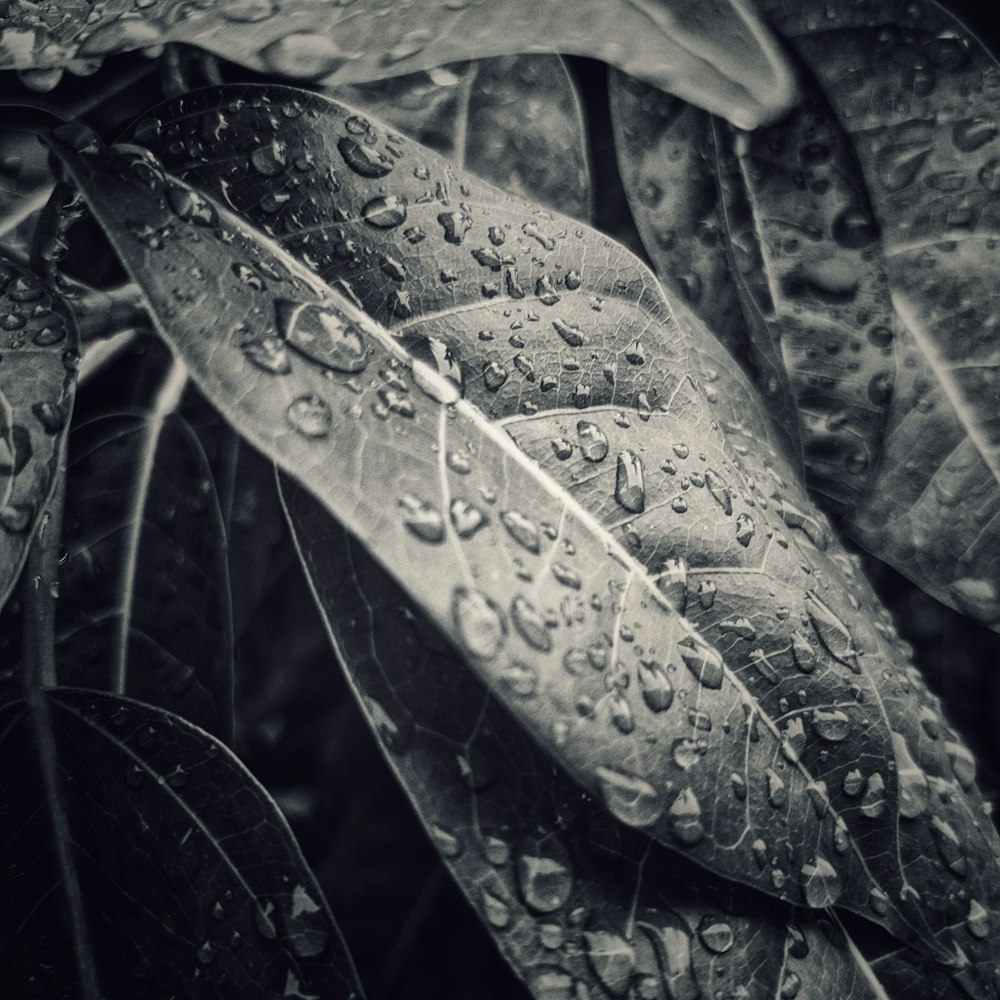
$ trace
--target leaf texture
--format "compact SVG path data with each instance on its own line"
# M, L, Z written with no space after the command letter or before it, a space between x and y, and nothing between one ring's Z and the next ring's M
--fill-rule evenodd
M219 194L335 282L340 298L269 239L239 226L220 205L176 214L194 196L135 149L81 156L59 148L160 321L208 395L240 430L313 491L402 583L521 722L619 817L727 877L814 908L840 902L964 970L984 996L992 991L989 949L964 927L966 894L995 911L995 837L972 786L963 754L850 561L833 545L751 407L730 419L734 373L701 369L715 342L682 306L669 310L651 274L622 249L586 228L505 196L344 107L285 88L238 88L191 95L137 126L195 183ZM708 765L684 771L663 751L682 736L701 743ZM268 164L304 161L324 166L308 184ZM339 248L351 240L375 266L352 267ZM353 294L393 336L350 305ZM464 277L461 283L438 280L444 268Z
M286 478L283 494L302 560L336 648L373 729L446 864L514 968L537 997L622 996L633 990L648 998L727 996L772 1000L776 996L849 996L858 1000L878 996L832 924L722 883L610 819L595 800L584 798L464 666L452 647L416 613L403 593L310 495ZM700 757L694 740L681 739L672 752L693 767Z
M332 88L332 96L365 109L378 119L505 190L584 221L592 215L588 156L583 112L575 86L560 57L544 55L519 55L482 60L357 86Z
M195 10L178 0L167 0L135 11L133 3L115 0L96 11L76 1L57 5L48 17L34 7L8 11L0 38L0 69L50 69L119 52L176 42L189 43L265 73L338 85L401 75L464 59L532 52L566 52L606 60L749 128L780 115L792 102L795 83L778 45L746 0L629 0L533 3L526 0L450 2L430 0L400 6L392 0L366 0L365 4L344 5L312 0L227 0Z
M0 709L0 789L5 808L0 837L6 861L6 890L0 899L0 973L8 995L61 997L142 996L157 1000L173 997L360 997L360 989L327 905L281 814L264 790L222 744L177 716L127 698L72 688L56 688L40 694L41 704L32 710L17 702ZM77 891L65 893L57 858L69 859ZM85 960L75 966L74 952Z
M998 486L996 349L1000 294L996 256L1000 185L994 183L1000 148L995 110L1000 74L995 58L959 22L928 0L911 4L762 5L802 66L806 98L785 122L744 138L717 121L713 168L726 209L728 258L765 380L774 392L779 419L799 427L814 490L842 515L857 540L943 601L993 626L1000 618L1000 490ZM654 118L619 88L619 131L641 132ZM652 174L673 171L659 156L645 168ZM688 107L685 113L707 128L702 113ZM633 203L641 220L646 213L633 189ZM721 252L710 258L720 268Z
M0 358L0 553L0 607L7 601L26 558L28 542L44 506L53 491L59 468L61 451L73 403L79 340L75 323L62 298L27 268L0 256Z
M61 683L119 692L165 708L231 743L233 732L233 645L225 530L210 467L197 435L178 410L184 375L168 368L157 405L152 411L108 409L75 426L70 436L65 539L66 553L57 621L57 660Z

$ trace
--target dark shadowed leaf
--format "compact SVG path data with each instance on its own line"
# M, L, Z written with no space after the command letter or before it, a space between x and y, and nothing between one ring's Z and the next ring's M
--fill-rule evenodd
M32 8L8 10L0 43L0 69L40 69L64 67L75 58L100 58L109 54L173 42L189 43L266 73L339 85L406 74L465 59L540 51L573 53L605 60L748 128L779 115L793 101L794 81L779 47L746 0L548 0L501 0L494 2L439 0L401 5L392 0L370 0L364 4L333 4L325 0L225 0L193 10L179 0L163 0L134 11L117 2L95 10L88 4L61 4L54 19L40 19Z
M292 998L361 996L352 968L327 905L280 812L264 790L222 744L176 716L126 698L77 689L59 688L36 694L34 707L12 702L0 711L0 841L5 859L5 890L0 899L0 977L9 996L118 997Z
M790 412L780 399L792 397L813 487L847 520L854 538L940 599L995 627L1000 618L1000 456L997 422L1000 243L1000 125L996 113L1000 66L974 36L930 0L911 3L788 4L771 0L761 6L804 66L805 102L784 122L746 137L716 122L718 183L725 193L729 259L765 380L777 396L779 417ZM657 118L634 100L623 118L628 132L641 133ZM656 177L670 177L675 167L658 157L645 168ZM682 113L705 129L705 115L689 107ZM721 251L704 266L723 267ZM635 199L640 225L646 213Z
M817 996L878 997L849 951L830 942L812 916L722 883L616 822L560 772L462 664L454 650L416 611L395 584L307 492L285 479L283 492L299 550L335 647L390 764L407 791L438 851L516 972L539 998L638 994L651 1000L719 996L766 1000L796 995L803 982ZM703 766L703 746L694 738L680 738L669 752L687 768Z
M151 410L107 408L74 427L70 436L65 545L67 552L57 616L57 660L61 683L115 691L164 707L231 743L232 737L233 648L225 530L209 464L197 436L178 410L186 378L179 366L168 367Z
M62 298L34 274L10 260L0 257L0 607L7 601L27 554L27 545L43 507L54 488L64 436L72 408L78 353L77 328Z
M438 68L433 71L350 87L336 88L334 97L369 110L375 117L511 193L525 197L570 216L586 220L591 217L591 199L585 129L579 97L561 59L552 55L518 55Z
M401 582L521 722L618 816L719 873L813 908L841 902L958 967L985 997L992 972L986 945L963 929L969 895L992 913L996 908L995 841L962 754L868 589L801 492L752 405L734 411L740 376L704 365L716 342L681 306L670 310L650 273L616 245L585 227L505 195L329 101L285 88L237 88L188 96L139 127L148 137L161 133L177 168L246 213L336 283L339 294L293 260L275 240L238 224L221 204L185 207L199 198L135 147L82 155L58 147L160 320L205 391L237 428L311 489ZM704 740L709 766L683 770L663 750L681 737ZM352 267L345 242L390 266ZM227 127L214 148L208 127L225 106ZM316 173L288 171L309 154ZM386 331L350 304L362 301ZM764 841L764 866L755 860L755 842ZM460 280L434 281L445 267Z

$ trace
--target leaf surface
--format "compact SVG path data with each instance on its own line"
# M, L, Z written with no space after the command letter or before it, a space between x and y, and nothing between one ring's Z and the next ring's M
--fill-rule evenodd
M584 227L505 196L332 102L283 88L199 92L138 126L147 138L193 136L195 149L169 148L176 168L247 213L304 258L323 267L340 295L302 267L272 239L238 225L221 205L181 217L171 207L195 196L134 148L81 156L59 148L163 326L206 392L238 429L311 489L399 580L533 735L618 816L725 876L815 908L841 902L957 964L984 975L985 947L971 936L956 960L951 936L966 914L949 887L957 877L987 910L995 908L994 835L960 761L954 768L944 745L958 747L851 562L833 545L753 410L729 410L745 389L736 372L708 369L715 341L681 306L670 310L651 274L619 247ZM261 173L278 150L282 159L325 164L310 187ZM702 743L708 765L684 770L663 751L683 736ZM944 822L968 863L947 869L934 832ZM203 138L224 104L228 111L226 140L210 155ZM256 121L281 121L289 123L261 147ZM339 251L351 241L377 266L361 267ZM348 293L391 328L391 335L349 303ZM268 210L276 193L288 194L279 213ZM445 267L465 280L440 283ZM924 886L919 907L906 885Z
M28 542L44 506L52 492L58 473L60 454L73 403L78 344L76 325L62 298L26 268L0 256L0 470L0 606L6 603L26 558Z
M625 995L630 988L649 998L728 996L770 1000L779 995L877 997L859 965L825 920L826 933L814 917L722 883L610 819L595 800L584 797L464 667L454 649L420 615L395 584L308 493L286 478L282 490L299 551L336 649L374 732L445 862L512 966L538 997ZM700 753L693 740L681 740L673 754L694 767Z
M1000 67L980 41L934 3L762 5L802 66L806 98L786 121L743 138L718 121L712 128L719 138L713 168L726 205L729 263L766 381L776 390L779 417L798 425L811 475L810 483L847 521L853 537L937 598L995 627L1000 618L1000 461L997 457L997 351L1000 293L997 223L1000 213L1000 127L995 116ZM633 101L624 120L638 134L657 119ZM674 169L658 155L647 171L665 175ZM706 127L704 115L690 107L684 113ZM722 251L711 257L712 266L721 267Z
M359 997L361 993L328 907L281 814L265 791L221 743L177 716L127 698L74 688L56 688L40 694L41 704L30 710L22 701L0 709L0 787L8 815L0 830L6 865L7 890L0 901L0 970L10 995L84 996L206 997ZM59 874L67 858L76 889L67 892ZM92 966L90 976L73 963L74 952Z
M548 55L518 55L481 60L356 86L333 88L333 97L364 108L381 121L507 191L576 218L588 220L592 214L586 133L579 96L561 58Z
M194 9L178 0L166 0L138 11L123 0L113 0L95 13L89 4L61 4L55 17L42 17L31 7L8 12L0 39L0 69L39 69L64 67L75 58L89 59L170 42L190 43L261 72L340 85L410 73L465 59L531 52L565 52L603 59L750 128L783 112L793 100L794 82L778 45L746 0L629 0L533 3L528 0L459 3L433 0L399 6L394 0L368 0L364 4L342 5L319 0L231 0Z

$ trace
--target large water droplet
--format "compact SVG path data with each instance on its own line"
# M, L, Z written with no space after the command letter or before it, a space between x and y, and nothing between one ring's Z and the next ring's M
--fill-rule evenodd
M340 138L338 145L338 149L346 163L351 169L362 177L374 179L384 177L390 173L394 166L393 162L383 154L371 147L362 144L348 136Z
M732 926L722 918L710 915L705 915L698 924L697 933L703 945L710 951L716 954L724 954L732 948L735 938Z
M724 678L724 668L722 658L718 652L698 637L688 636L678 642L681 657L693 675L703 686L713 689L720 689Z
M595 773L605 806L615 817L628 826L638 828L645 828L653 825L663 812L664 804L661 794L648 782L640 778L605 767L600 766L595 769Z
M306 438L315 439L325 438L329 435L332 423L332 415L328 404L318 396L312 394L296 398L286 409L286 418L290 426Z
M460 586L454 590L452 601L452 617L458 638L466 650L477 659L488 660L494 658L504 642L507 630L503 614L497 604L480 591Z
M857 660L857 655L851 635L846 626L813 591L806 593L805 604L806 613L822 644L834 658L856 672L860 670Z
M638 669L638 679L643 700L650 710L657 713L668 709L672 704L674 697L674 689L665 670L659 662L651 660L641 660Z
M822 908L834 905L843 893L843 883L839 874L826 858L817 854L814 859L804 864L800 871L802 893L806 905L812 908Z
M289 908L282 916L286 938L294 954L301 958L314 958L324 951L329 938L320 904L314 900L305 886L300 884L294 887Z
M364 205L361 211L362 217L366 223L380 229L390 229L401 225L407 217L407 199L389 195L373 198Z
M569 899L573 886L573 877L570 856L562 844L553 834L539 838L529 838L519 848L516 859L516 869L519 887L524 900L532 910L542 913L552 913L564 906Z
M399 505L404 511L404 524L414 535L423 541L436 544L442 542L445 537L445 523L442 514L434 504L407 494L400 499Z
M818 708L813 711L811 720L813 728L819 737L830 742L838 742L847 738L850 730L850 719L846 713L838 709L824 709Z
M517 631L530 646L542 652L549 652L552 647L552 639L543 617L535 607L523 595L519 595L513 599L511 607L511 619Z
M279 299L274 302L278 332L295 351L318 364L336 371L351 374L363 371L367 365L366 346L359 330L333 310L318 304L305 304Z
M607 437L598 425L586 420L580 420L577 424L577 432L581 453L586 460L596 462L602 461L608 454L609 446Z
M627 991L635 963L635 954L632 946L617 934L602 930L594 930L583 933L587 959L595 975L613 997L623 997Z
M634 513L642 513L645 508L645 490L643 478L643 464L641 459L634 451L626 450L619 454L617 464L615 498L619 504L627 510Z
M671 834L681 843L688 846L693 846L703 839L705 832L702 820L702 811L700 803L691 787L687 785L677 796L667 813Z
M265 46L260 53L261 59L270 71L280 76L302 79L318 79L334 73L345 61L344 55L332 39L323 34L308 32L293 32Z

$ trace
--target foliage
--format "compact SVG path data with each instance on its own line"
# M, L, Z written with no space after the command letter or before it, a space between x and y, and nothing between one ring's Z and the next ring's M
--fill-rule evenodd
M988 625L997 623L996 328L1000 65L975 35L936 4L650 4L413 3L390 18L379 4L229 2L211 6L167 2L132 10L10 6L0 32L0 55L22 80L9 125L0 266L3 395L0 611L0 838L9 861L0 911L0 976L16 994L67 997L509 995L561 998L999 996L1000 841L990 815L996 738L969 714L990 708L936 670L927 622L896 617L923 644L913 654L883 603L901 606L882 565L850 547L853 538L940 599ZM445 936L492 942L511 970L483 978L429 939L427 911L450 889L433 873L398 900L420 866L455 881ZM995 640L969 622L965 655ZM538 49L608 60L610 98L599 65ZM995 692L988 663L977 663L975 681ZM62 72L94 77L76 93ZM365 720L385 763L363 743ZM623 187L608 169L612 138Z

